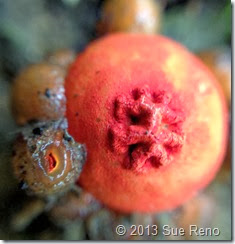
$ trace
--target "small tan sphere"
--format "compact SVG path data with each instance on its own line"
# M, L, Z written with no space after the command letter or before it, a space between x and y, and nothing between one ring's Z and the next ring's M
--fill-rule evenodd
M113 32L129 32L142 33L153 34L158 32L160 28L160 24L162 7L159 1L149 0L106 0L102 7L101 14L101 18L97 26L97 30L99 34L103 34Z
M44 121L54 119L58 119L64 116L66 99L64 93L64 79L66 74L66 70L57 65L44 63L40 63L29 66L20 73L16 78L13 84L12 91L12 108L13 114L18 124L22 125L30 121L37 121L39 120Z
M52 64L58 65L63 67L67 69L69 66L74 60L76 56L76 53L73 51L69 49L61 49L57 51L49 54L47 57L47 61Z

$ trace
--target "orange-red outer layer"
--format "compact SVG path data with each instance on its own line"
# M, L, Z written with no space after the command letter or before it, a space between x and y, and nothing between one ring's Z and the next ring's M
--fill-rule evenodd
M220 88L211 72L205 67L203 63L181 45L174 41L162 36L152 36L132 34L114 34L98 40L90 44L84 52L80 54L69 70L65 85L67 101L67 115L69 126L69 133L78 141L87 145L88 157L78 183L109 207L124 212L155 212L173 209L183 203L208 184L214 177L222 162L226 147L228 122L225 100ZM176 154L173 161L167 166L151 169L145 173L138 173L122 167L123 156L111 151L108 144L107 133L113 119L113 103L118 94L128 94L133 88L140 88L147 84L152 91L171 86L178 95L184 110L186 117L183 127L185 135L185 141L180 153Z

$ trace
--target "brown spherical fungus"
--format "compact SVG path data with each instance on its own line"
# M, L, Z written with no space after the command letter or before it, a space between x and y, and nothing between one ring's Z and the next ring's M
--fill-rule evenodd
M52 119L56 120L64 116L65 110L65 105L66 101L64 93L64 78L66 74L65 69L57 65L45 63L42 63L29 66L20 73L16 78L13 84L12 91L12 97L11 101L13 114L18 124L22 125L30 121L44 121Z
M133 32L153 34L158 32L160 28L161 18L162 5L159 1L149 0L108 0L104 2L101 11L101 16L99 21L97 24L97 32L100 34L105 34L115 32Z

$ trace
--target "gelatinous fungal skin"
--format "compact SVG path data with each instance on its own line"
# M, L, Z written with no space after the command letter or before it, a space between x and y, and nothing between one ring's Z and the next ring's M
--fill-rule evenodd
M55 120L59 119L63 117L65 113L65 105L66 101L64 93L64 78L66 74L66 70L61 66L52 64L45 63L41 63L28 66L18 75L12 85L11 102L12 111L16 121L19 125L23 125L28 122L35 121L46 121Z
M159 32L161 24L161 13L164 5L164 1L144 0L146 1L138 0L128 0L130 1L122 0L108 0L103 2L101 9L100 19L97 23L97 32L100 34L104 34L116 32L126 32L139 33L154 34Z
M130 34L114 34L91 43L84 52L80 54L70 69L65 84L65 91L67 102L67 115L69 133L78 141L87 145L88 157L78 182L83 188L109 207L124 212L155 212L173 209L186 201L211 182L221 165L226 147L227 129L228 125L226 104L224 97L218 84L211 72L192 54L179 44L165 37L157 36Z
M32 127L26 128L16 141L14 147L13 164L14 172L22 187L28 189L29 192L42 196L46 196L57 193L63 192L70 188L71 185L74 184L79 176L86 157L86 152L84 146L75 142L71 136L67 133L65 120L60 120L56 122L39 123Z

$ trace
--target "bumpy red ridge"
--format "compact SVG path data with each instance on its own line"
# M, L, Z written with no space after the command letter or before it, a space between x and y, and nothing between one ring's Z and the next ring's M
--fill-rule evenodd
M126 154L122 167L141 173L146 172L148 168L164 166L170 163L172 159L172 154L178 153L183 145L184 139L184 134L182 128L184 119L182 113L179 111L173 110L170 105L172 100L171 94L165 91L151 92L148 86L143 87L145 88L138 88L134 90L128 95L119 95L114 102L114 120L109 129L109 143L114 153L122 154Z

